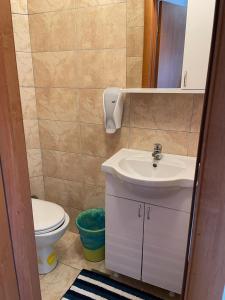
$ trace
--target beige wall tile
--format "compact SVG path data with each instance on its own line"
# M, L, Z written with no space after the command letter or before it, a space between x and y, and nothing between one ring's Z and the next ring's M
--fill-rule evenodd
M33 87L34 85L33 71L32 58L31 53L17 52L16 53L17 67L18 71L19 83L20 86L29 87Z
M76 21L77 27L77 48L80 49L122 48L126 47L126 3L118 3L120 4L115 4L103 6L91 6L77 10L77 17Z
M91 51L86 50L82 51L76 51L72 52L68 51L63 52L33 53L34 62L34 66L35 82L38 87L60 87L83 88L104 88L105 84L104 82L105 78L104 69L104 50L93 50Z
M58 204L63 206L64 207L68 207L75 208L81 210L83 209L84 189L82 184L75 181L70 181L54 178L48 177L44 177L45 189L46 200L51 201Z
M94 185L104 186L105 180L103 172L101 171L101 167L102 163L107 159L104 158L86 155L82 155L82 164L84 179L85 184Z
M27 9L27 0L10 0L11 5L11 9L12 13L25 14L27 14L28 10Z
M143 41L144 27L128 27L127 30L127 56L130 57L143 57Z
M43 120L39 120L39 126L41 142L42 149L51 150L55 150L67 152L80 153L80 127L78 123L67 122L57 121Z
M178 154L183 155L187 155L188 135L188 133L184 132L168 131L154 130L134 128L130 128L130 135L129 148L145 150L150 151L152 151L154 143L161 143L163 147L163 152L166 153Z
M75 10L69 10L65 11L61 11L30 15L29 18L30 29L31 35L32 51L36 52L41 51L59 51L72 50L76 48L76 24L75 24L77 16Z
M204 95L194 95L193 115L192 117L191 126L191 131L194 132L199 132L200 130L201 120L202 116L202 112L204 100Z
M37 119L36 102L35 93L35 89L33 88L20 87L20 93L21 103L22 107L23 119Z
M79 97L80 117L80 121L86 123L104 124L103 123L103 109L102 104L103 90L101 89L80 89L79 92Z
M39 131L38 125L38 121L36 120L24 120L24 129L26 144L27 149L40 149Z
M103 9L104 8L95 6L96 7L88 7L84 9L78 9L77 12L76 27L77 25L77 45L78 49L97 49L104 48L104 39L103 35L104 29Z
M115 86L122 87L126 87L126 49L108 49L110 50L105 50L104 57L104 87Z
M105 206L105 191L104 187L100 186L97 186L87 185L85 190L84 205L84 209L97 208L104 208Z
M191 156L197 156L198 145L199 141L199 133L189 133L188 136L188 155Z
M29 176L32 177L37 176L41 176L43 175L42 168L42 163L41 150L39 149L28 149L27 152L28 166L29 172Z
M105 4L111 4L109 5L101 5L106 3L94 2L93 0L92 3L86 1L86 5L83 0L83 2L78 4L79 7L86 7L77 10L77 29L78 49L87 49L120 48L126 48L126 4L113 1L109 1Z
M168 130L185 131L189 131L190 127L190 122L192 113L193 99L193 95L167 94L151 94L141 95L132 96L131 107L131 126L138 127L156 129Z
M125 127L118 131L114 134L110 135L105 133L105 128L101 125L86 125L82 124L81 127L82 152L84 154L94 155L104 157L108 157L110 156L122 148L126 148L128 145L128 139L129 129Z
M75 54L75 59L77 63L77 67L76 72L78 74L77 87L82 88L104 88L105 71L104 68L104 50L86 50L82 51L77 51Z
M29 26L28 17L27 15L17 14L12 14L13 27L14 37L15 47L16 51L29 52L31 51L30 39Z
M36 88L36 93L37 105L38 115L39 119L57 120L66 121L78 121L79 117L79 102L78 97L77 90L72 89L60 88Z
M126 73L127 81L127 87L141 87L142 85L142 57L128 57L127 60L127 69Z
M103 5L119 3L125 2L128 0L76 0L77 2L77 6L78 8L81 7L95 6L99 5Z
M144 0L127 0L127 26L129 27L140 26L144 26Z
M121 3L117 4L111 5L104 7L104 21L103 30L104 48L126 48L126 3Z
M30 183L31 195L35 195L40 199L45 199L44 187L44 183L43 176L39 176L37 177L31 177L30 179Z
M28 3L28 10L30 14L33 13L45 12L54 11L60 10L67 9L75 8L75 4L76 0L29 0Z
M74 58L74 53L70 51L66 51L64 52L53 52L33 53L33 63L34 67L35 87L74 87L78 86L77 81L77 75L76 77L77 71L77 64Z
M64 294L70 287L75 279L78 275L80 271L69 266L59 263L55 269L51 272L47 274L40 280L42 300L46 300L61 299Z
M123 113L122 122L122 126L129 127L130 125L130 94L126 94L125 97L124 102Z
M61 87L84 88L103 88L109 86L115 86L126 87L126 49L119 49L117 50L88 50L69 52L71 51L59 52L55 52L33 53L35 83L37 87Z
M81 156L77 154L73 153L61 152L57 151L43 150L42 153L43 166L43 170L44 176L58 178L68 180L73 180L77 182L83 182L83 176L82 163Z

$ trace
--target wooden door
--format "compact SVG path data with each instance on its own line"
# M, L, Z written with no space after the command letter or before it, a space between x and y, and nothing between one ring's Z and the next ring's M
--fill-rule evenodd
M158 40L157 51L158 53L156 70L157 76L157 81L156 88L180 88L181 84L182 70L183 60L184 46L185 34L187 5L179 5L171 3L164 1L160 1L159 8L159 23Z
M195 180L195 185L194 196L195 202L194 211L194 227L192 230L192 237L191 250L188 254L189 261L188 268L188 281L184 283L186 288L184 300L222 300L225 283L225 54L225 1L218 0L216 4L216 10L210 59L205 100L201 130L197 164L199 167Z
M185 257L188 235L190 214L184 212L151 205L146 205L145 209L146 213L144 224L143 264L142 275L142 280L148 283L165 289L174 292L181 294L182 289L183 277L185 262Z
M0 299L9 300L19 300L19 292L16 275L15 268L13 253L12 245L10 235L8 216L6 205L5 193L4 188L3 182L1 164L0 160L0 226L1 230L0 263Z
M1 227L1 237L3 233L6 239L10 239L13 253L15 273L12 277L12 285L16 276L19 292L19 296L21 300L41 300L37 263L36 247L35 242L30 190L24 133L17 71L15 51L13 36L11 9L9 0L1 0L0 19L0 154L2 170L2 175L4 184L5 204L8 212L4 211L4 206L1 208L4 215L7 216L8 228L6 223L4 233ZM0 289L7 285L7 274L0 279ZM3 253L4 245L1 241L0 261L7 255ZM11 300L17 299L15 295L15 298L11 297ZM13 266L11 266L11 272L13 272Z
M144 204L129 200L112 196L106 195L106 267L109 269L124 275L126 275L136 279L141 279L142 251L143 235Z

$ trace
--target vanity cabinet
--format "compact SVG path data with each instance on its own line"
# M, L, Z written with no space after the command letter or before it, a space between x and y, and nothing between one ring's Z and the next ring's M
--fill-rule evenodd
M182 288L184 266L186 251L188 231L190 215L188 213L151 205L146 205L145 210L146 211L144 225L143 252L142 280L153 285L162 287L168 290L180 293Z
M213 25L215 5L215 0L188 0L187 13L185 40L184 51L183 64L182 75L181 88L186 89L205 89L208 66L211 43Z
M106 267L109 269L136 279L141 279L142 255L143 233L144 208L144 204L129 200L108 195L106 199Z
M177 293L181 294L185 261L190 215L190 205L186 204L191 201L191 189L184 188L183 195L181 189L177 190L167 191L163 193L157 198L157 192L148 190L141 186L139 191L135 191L135 186L121 181L113 176L107 175L106 188L106 267L111 270L119 273ZM179 197L175 198L178 192Z

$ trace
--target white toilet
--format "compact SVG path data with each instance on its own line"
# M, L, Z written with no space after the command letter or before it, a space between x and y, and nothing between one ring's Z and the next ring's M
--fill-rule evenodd
M53 246L55 242L59 240L63 235L68 227L69 221L69 217L62 207L54 203L43 200L37 199L32 198L32 204L34 224L36 245L37 249L38 262L38 266L39 274L45 274L49 272L55 268L57 264L58 259L57 255L54 250Z

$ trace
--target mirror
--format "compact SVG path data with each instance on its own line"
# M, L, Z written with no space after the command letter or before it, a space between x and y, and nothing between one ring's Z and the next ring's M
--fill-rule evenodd
M213 24L215 0L144 0L144 34L135 42L139 44L139 49L143 45L142 69L141 76L135 69L129 68L129 60L127 69L128 75L139 80L133 80L133 82L127 82L127 87L164 88L205 89L208 64ZM139 81L139 86L136 85Z
M166 88L177 88L181 87L181 83L183 60L185 35L187 8L187 0L181 0L157 1L146 1L145 6L145 21L144 50L143 79L143 84L145 87Z

